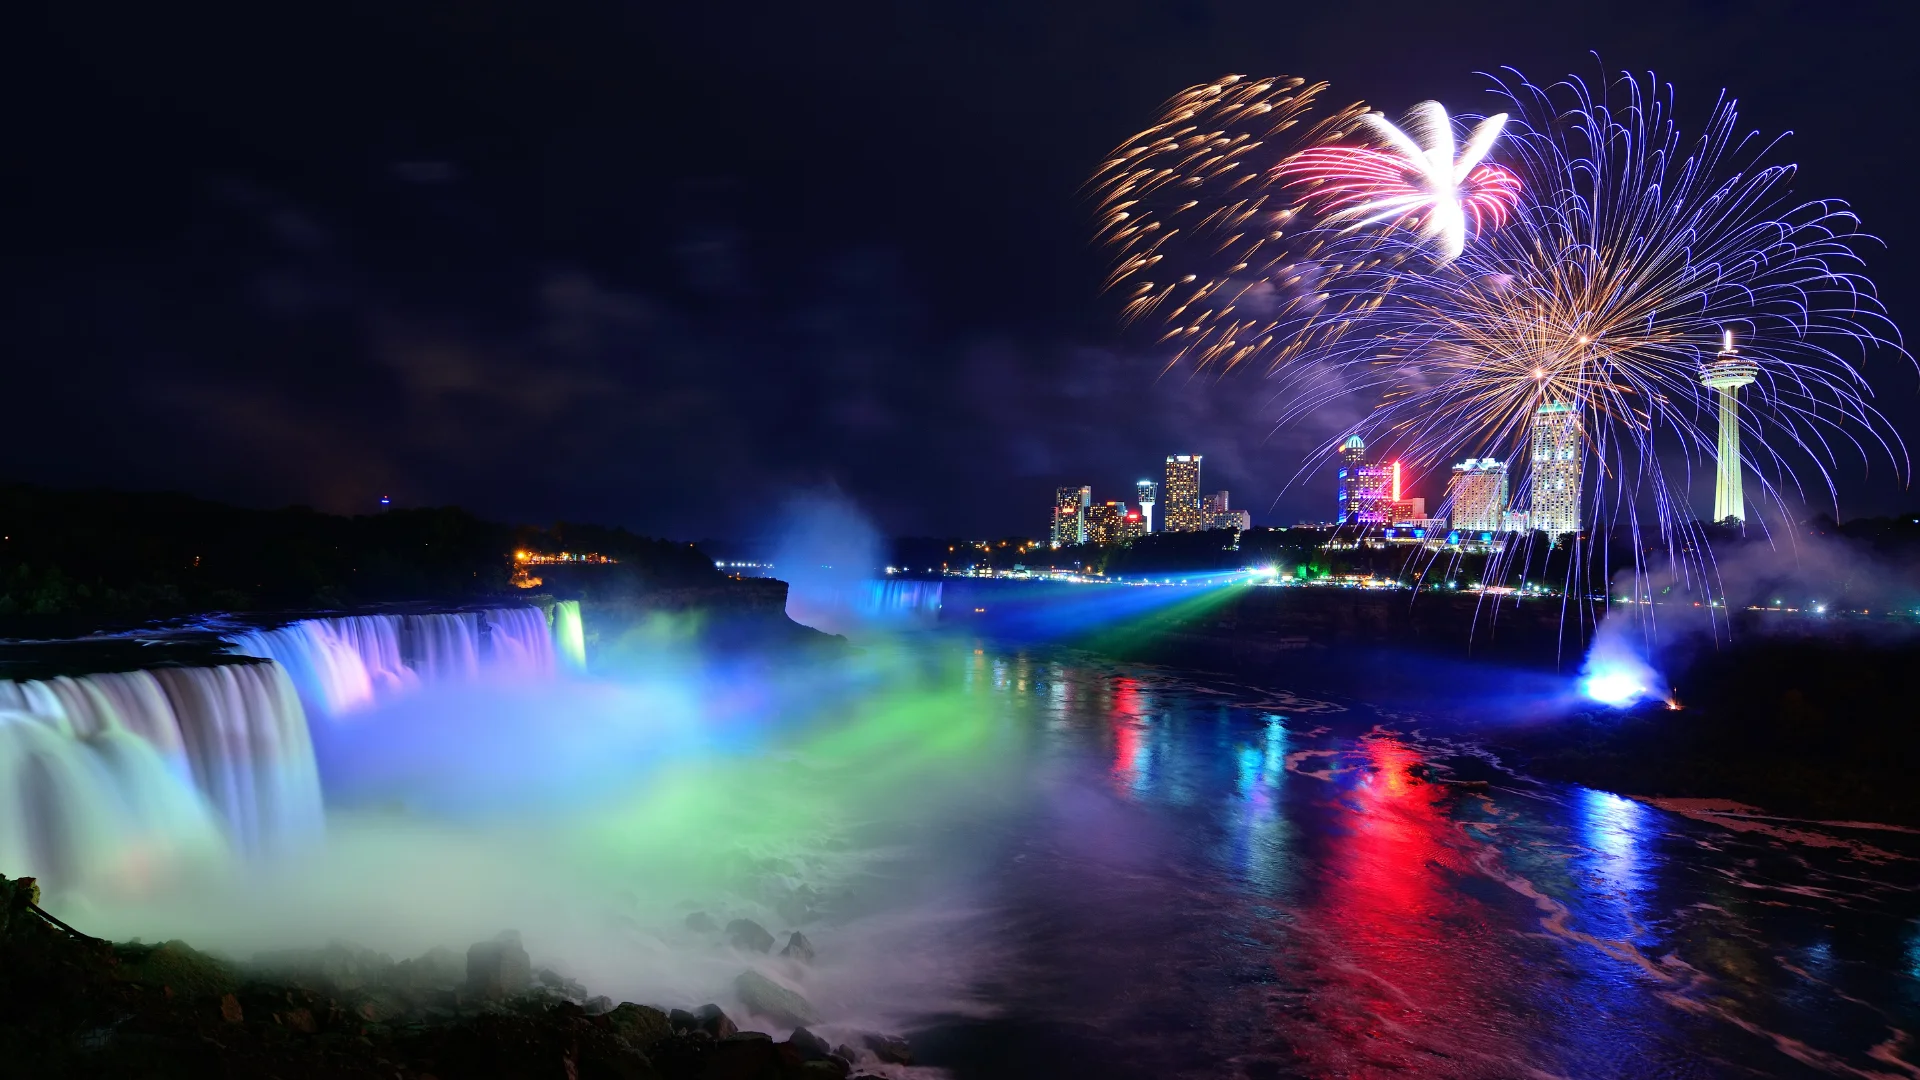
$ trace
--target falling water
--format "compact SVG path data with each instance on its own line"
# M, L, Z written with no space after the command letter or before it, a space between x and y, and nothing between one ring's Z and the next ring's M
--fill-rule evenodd
M103 877L134 884L175 857L233 852L258 856L292 851L321 832L320 783L303 711L283 668L271 663L235 663L215 667L167 669L0 683L0 863L65 886Z
M551 624L554 647L560 663L572 670L584 670L586 666L586 645L580 604L577 599L555 602L551 611Z
M521 676L550 676L556 668L556 638L570 632L584 667L584 648L577 600L555 605L555 621L550 628L546 614L534 606L451 613L366 615L304 619L275 629L247 631L234 638L233 653L274 660L287 670L308 712L325 717L349 713L426 683L468 681L485 671Z

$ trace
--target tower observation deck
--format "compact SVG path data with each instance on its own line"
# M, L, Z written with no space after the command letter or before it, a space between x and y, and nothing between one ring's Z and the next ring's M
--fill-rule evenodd
M1730 329L1726 334L1721 352L1701 369L1700 380L1703 386L1717 391L1718 423L1715 498L1713 522L1745 522L1738 399L1738 389L1756 381L1759 367L1753 362L1737 354Z

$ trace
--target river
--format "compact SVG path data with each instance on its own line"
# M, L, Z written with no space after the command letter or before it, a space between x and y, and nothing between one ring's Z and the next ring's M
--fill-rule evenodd
M994 1016L930 1018L916 1036L924 1057L962 1077L1183 1077L1380 1076L1474 1077L1915 1076L1910 1033L1920 1021L1919 837L1894 831L1744 819L1700 820L1606 792L1538 783L1509 773L1416 716L1108 663L1082 654L982 650L973 659L976 685L1031 724L1032 803L1003 822L981 936L993 944L997 965L974 986Z

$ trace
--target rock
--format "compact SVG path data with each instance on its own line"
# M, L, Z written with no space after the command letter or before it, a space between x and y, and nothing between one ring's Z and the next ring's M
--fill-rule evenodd
M623 1002L606 1014L610 1027L630 1045L644 1050L654 1043L673 1035L674 1027L666 1014L657 1009L628 1002ZM691 1014L675 1010L687 1018L689 1028L696 1020Z
M818 1023L821 1018L804 996L782 986L756 971L748 970L735 979L735 989L749 1012L780 1024L797 1026Z
M464 967L459 955L444 947L436 947L416 959L404 960L395 965L389 978L395 988L415 993L433 990L453 990L461 984L464 978Z
M776 940L773 935L757 923L746 919L738 919L729 923L726 928L726 934L730 943L735 947L765 953L770 952Z
M583 1003L585 1012L591 1016L598 1016L611 1012L614 1006L610 998L603 995L594 995L586 999Z
M220 999L220 1009L223 1020L232 1024L238 1024L244 1022L244 1013L239 1001L233 993L227 993Z
M684 1034L698 1029L699 1025L698 1019L689 1011L675 1008L668 1013L668 1018L671 1029L675 1034Z
M731 1035L719 1041L706 1059L701 1074L702 1080L780 1080L782 1073L778 1052L769 1035L757 1032L744 1032Z
M802 885L781 899L776 905L776 910L786 922L796 925L804 925L818 918L817 908L821 898L819 893L808 886Z
M531 964L517 931L502 931L493 941L476 943L468 949L466 971L466 991L484 999L496 999L516 994L528 988L532 980Z
M535 976L541 985L558 992L568 999L577 1001L584 1000L587 995L584 985L575 980L566 977L550 969L540 969Z
M851 1066L835 1056L803 1063L793 1074L800 1080L845 1080L851 1074Z
M717 922L706 911L696 911L686 917L685 924L688 929L698 932L709 933L719 930Z
M833 1054L851 1063L858 1060L859 1055L853 1048L844 1043L834 1047Z
M906 1040L900 1037L875 1034L867 1034L864 1038L865 1045L883 1062L892 1064L907 1065L913 1064L912 1052Z
M812 962L816 957L816 952L810 941L802 933L795 931L790 936L789 943L781 950L781 955L802 962Z
M795 1029L787 1042L799 1051L800 1060L804 1061L821 1059L830 1055L831 1049L826 1041L811 1032L804 1025Z
M218 997L239 989L239 977L232 967L178 940L172 940L157 946L114 945L113 951L119 959L121 976L129 981L156 988L166 988L172 995L191 997Z
M704 1031L717 1040L725 1039L738 1033L737 1025L720 1009L719 1005L710 1003L699 1007L693 1013L698 1030Z

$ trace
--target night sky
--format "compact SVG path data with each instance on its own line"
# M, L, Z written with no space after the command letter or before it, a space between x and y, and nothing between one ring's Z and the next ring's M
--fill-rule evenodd
M794 493L838 488L894 534L1040 534L1055 485L1092 483L1096 498L1122 498L1171 451L1205 453L1207 488L1228 487L1261 525L1327 517L1333 496L1325 479L1284 493L1305 448L1346 421L1274 435L1263 381L1163 376L1149 336L1119 331L1079 186L1104 152L1145 124L1171 93L1228 72L1307 75L1395 115L1425 97L1464 113L1488 107L1481 71L1512 63L1537 81L1607 68L1651 69L1677 85L1685 118L1730 88L1750 127L1795 131L1783 156L1803 163L1797 194L1847 198L1888 246L1869 263L1896 320L1912 332L1917 293L1911 33L1902 3L1772 2L1329 4L1203 2L792 4L357 3L109 4L75 1L9 20L0 157L7 404L0 479L187 492L252 505L369 511L383 493L402 505L457 503L498 520L597 520L673 537L753 537ZM1909 444L1920 445L1920 401L1909 361L1883 354L1868 364L1881 404ZM1869 473L1842 461L1843 516L1902 511L1916 502L1881 462Z

